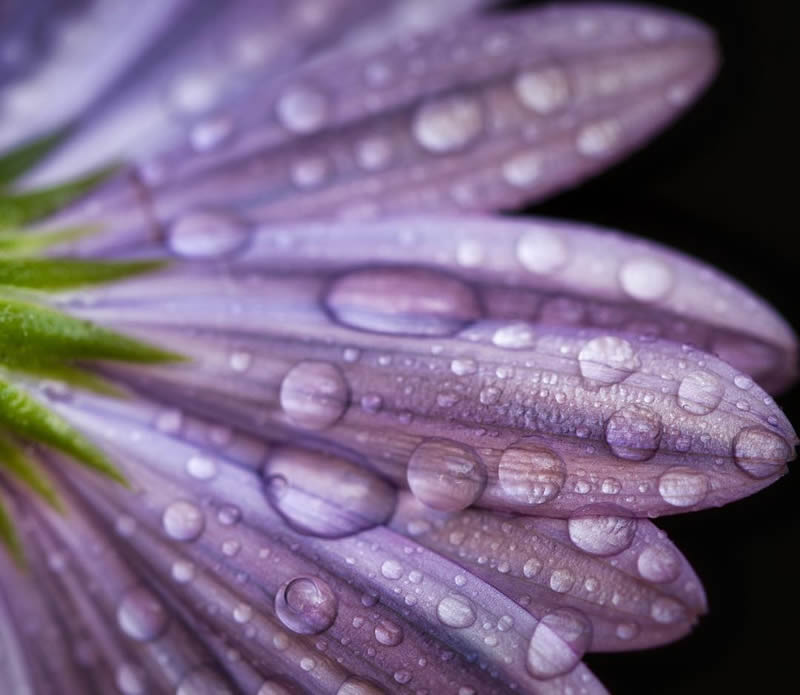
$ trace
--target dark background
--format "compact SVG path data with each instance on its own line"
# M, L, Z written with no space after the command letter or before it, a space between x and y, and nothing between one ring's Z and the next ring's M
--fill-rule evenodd
M729 272L772 303L800 330L797 283L800 246L796 221L799 197L797 168L792 172L800 129L800 113L787 103L799 89L796 25L786 16L792 2L728 0L669 2L656 3L700 18L716 30L723 55L722 70L709 92L679 123L641 152L599 178L543 204L530 208L529 212L600 223L667 243ZM711 609L692 635L669 647L634 653L589 656L588 664L614 695L640 695L712 693L800 693L800 571L796 570L800 538L800 468L761 493L727 507L658 521L694 565L706 588ZM778 401L797 428L800 423L800 387L778 397ZM517 2L518 6L543 4L536 2Z

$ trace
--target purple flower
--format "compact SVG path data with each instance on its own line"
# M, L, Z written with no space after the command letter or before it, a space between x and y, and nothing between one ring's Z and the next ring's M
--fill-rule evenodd
M380 693L605 693L581 660L587 651L618 651L666 644L686 634L706 608L704 589L683 555L648 518L722 505L759 490L782 476L799 440L772 398L795 378L797 345L793 331L771 307L726 275L675 251L616 232L543 218L513 220L488 214L546 197L613 164L681 112L707 84L717 67L714 39L701 24L663 11L619 6L565 6L500 16L475 15L480 2L338 2L143 3L137 8L97 1L50 34L36 12L19 9L8 27L20 56L44 35L51 57L36 68L31 57L8 62L9 144L69 121L72 137L26 179L40 185L122 154L133 163L109 183L29 232L28 240L77 257L132 262L142 258L173 261L144 276L76 289L48 275L47 313L35 313L19 290L1 297L40 367L54 368L36 344L54 316L71 316L50 344L71 368L89 365L96 381L32 380L30 363L12 356L2 424L37 444L0 479L0 502L15 511L31 569L26 575L0 556L0 673L15 693ZM0 232L31 221L36 196L0 200ZM102 46L109 54L74 89L64 90L64 74ZM68 462L68 454L103 470L107 458L131 489ZM46 430L14 404L24 397L55 419ZM53 230L96 226L103 232L55 239ZM60 501L64 515L21 485L21 480ZM10 285L40 290L13 264Z

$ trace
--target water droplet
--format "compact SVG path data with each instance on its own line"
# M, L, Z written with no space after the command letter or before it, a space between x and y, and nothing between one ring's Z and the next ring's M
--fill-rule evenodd
M325 95L316 89L305 86L296 86L289 89L282 94L276 105L276 111L279 121L291 132L302 134L308 134L319 130L324 124L328 111L328 101Z
M388 620L380 620L374 630L375 639L381 644L387 646L395 646L401 643L404 637L403 628Z
M517 96L524 105L538 113L544 115L549 114L565 106L569 98L569 85L565 74L557 68L546 68L537 70L530 70L520 73L514 81L514 88Z
M336 692L336 695L387 695L383 689L374 683L364 680L354 676L350 676L339 688Z
M547 679L568 673L580 662L591 641L592 630L589 621L578 611L565 608L547 614L537 623L529 644L526 663L529 672L536 678Z
M566 467L564 462L556 453L528 440L523 439L511 445L502 453L498 466L498 476L501 488L505 494L511 497L513 501L534 505L545 503L555 498L559 494L566 479Z
M686 507L696 505L704 500L708 492L708 479L703 473L687 467L676 466L669 469L660 476L658 485L659 493L664 501L671 505L679 507Z
M640 627L635 623L619 623L616 628L615 633L618 638L625 641L628 641L635 638L640 633Z
M209 667L201 667L192 671L183 678L177 688L176 695L234 695L234 693L219 674Z
M611 478L607 478L602 481L601 488L601 492L605 494L614 495L618 494L621 490L621 484L618 480Z
M544 274L551 273L563 267L569 259L569 251L563 235L551 228L540 226L534 226L524 233L519 240L516 251L518 259L525 269L533 273Z
M657 583L666 583L676 580L680 573L681 565L679 557L668 545L653 545L644 549L639 556L637 562L637 568L640 575L646 580Z
M550 577L549 585L552 590L558 593L567 593L573 586L575 581L575 577L571 570L567 568L561 568L553 571Z
M620 124L616 121L608 119L584 126L577 134L576 145L579 153L589 157L601 157L609 155L619 143L622 133Z
M218 117L202 121L193 126L190 132L190 141L194 149L199 152L206 152L215 149L221 145L229 138L233 131L233 125L230 119L225 117Z
M326 362L304 361L292 368L283 379L280 390L280 404L289 419L298 426L310 429L323 429L335 423L344 413L347 407L349 398L349 389L342 373L336 366Z
M448 95L422 104L416 112L412 125L412 133L422 147L434 153L448 153L462 149L475 140L483 129L483 111L481 103L476 97L465 95Z
M372 136L360 141L356 146L356 158L360 166L366 170L371 171L379 170L384 168L389 164L392 154L392 147L391 142L388 138L377 136Z
M646 406L636 405L627 405L612 414L606 423L605 430L605 439L611 449L616 456L623 459L640 462L648 460L654 456L659 446L662 433L662 424L659 415L654 411Z
M629 259L621 267L619 271L619 280L622 288L629 296L638 301L645 302L652 302L664 298L672 288L674 283L674 275L670 267L660 260L648 257Z
M174 540L186 542L195 540L203 533L205 526L205 519L203 513L198 506L191 502L184 500L179 500L170 504L164 511L162 518L162 525L166 534Z
M270 504L296 531L321 537L336 538L350 535L385 522L394 511L396 496L395 487L367 469L343 458L296 447L278 447L271 452L264 468L265 494Z
M312 188L321 185L325 180L328 174L328 163L325 158L318 156L310 156L298 160L291 165L290 174L293 183L300 188Z
M338 599L325 581L315 577L301 576L293 579L281 586L276 594L274 604L276 615L284 626L298 634L309 635L318 634L328 629L336 619L338 610Z
M499 327L494 333L492 337L493 344L504 349L523 349L532 348L535 344L535 333L531 324L523 322L516 322Z
M117 668L116 675L116 685L122 695L145 695L146 689L145 679L141 670L137 667L127 663L123 663Z
M360 399L361 408L366 412L374 414L380 411L383 405L383 399L378 393L367 393Z
M248 370L252 362L252 357L249 353L241 351L232 352L229 358L229 364L231 369L235 372L243 373Z
M383 577L392 580L397 580L402 577L404 570L402 564L393 559L386 559L381 566L381 573Z
M514 156L505 162L502 167L502 176L507 183L518 188L528 188L537 182L540 178L543 172L543 165L541 157L537 152L524 152Z
M710 413L718 407L724 395L724 386L718 377L706 371L694 371L684 376L680 383L677 394L678 403L681 408L694 415L704 415Z
M115 531L121 538L130 538L135 533L137 526L137 522L133 517L126 515L122 515L115 521Z
M451 594L441 599L437 606L437 615L440 621L446 626L456 628L467 628L474 624L477 618L476 614L471 602L467 598L460 594Z
M381 333L431 336L444 336L451 335L481 316L480 304L473 289L459 279L425 269L385 268L355 271L342 276L332 284L325 297L326 306L336 319L346 325L363 330Z
M617 336L602 336L590 340L582 347L578 355L579 368L583 377L603 385L612 385L622 381L640 367L640 362L630 342Z
M630 547L636 534L637 524L636 519L610 515L595 514L585 509L577 512L568 520L568 531L570 539L578 548L592 555L605 556L615 555Z
M206 212L191 212L179 217L167 232L166 244L173 253L188 259L214 259L228 256L242 247L249 237L249 230L236 219L222 213Z
M256 695L301 695L302 691L296 686L282 679L280 681L271 678L262 684Z
M179 432L183 424L183 416L180 410L174 409L168 409L159 413L155 421L155 425L157 430L166 434L175 434Z
M735 386L743 390L747 390L751 389L754 383L752 379L748 376L743 374L739 374L734 377L734 382Z
M654 620L659 623L666 624L674 623L683 618L686 613L685 607L681 603L674 599L667 597L659 597L652 602L651 609L651 615Z
M412 677L410 672L406 670L398 670L392 675L395 681L401 684L406 684L410 681Z
M419 445L410 458L407 469L407 480L409 487L416 498L429 507L442 511L458 511L471 505L480 495L485 487L487 476L485 465L475 451L470 448L450 440L428 440Z
M174 581L180 584L185 584L191 582L195 576L195 567L190 561L179 560L174 562L171 569L171 574Z
M126 592L119 605L117 612L117 625L123 633L134 640L141 642L147 642L155 640L166 630L168 623L168 615L164 606L158 597L148 589L141 585L133 588Z
M253 614L253 610L251 606L240 602L234 609L233 614L234 620L238 623L243 624L249 622Z
M785 463L793 456L792 448L783 437L760 426L743 428L734 438L733 451L735 463L740 469L753 478L762 479L781 472Z
M200 480L211 480L217 473L217 466L215 461L208 457L200 455L194 455L188 459L186 466L187 473L194 478Z
M531 578L537 575L541 571L543 564L537 557L532 557L527 560L523 566L523 575L527 578Z
M453 360L450 365L451 372L458 376L463 376L475 374L478 368L477 364L474 360L466 358L459 358Z
M465 267L475 267L479 265L483 262L485 253L481 242L474 240L467 239L459 242L456 251L456 259L459 264Z
M232 526L238 523L241 518L241 510L236 506L228 504L224 504L217 510L217 519L220 524L224 526Z

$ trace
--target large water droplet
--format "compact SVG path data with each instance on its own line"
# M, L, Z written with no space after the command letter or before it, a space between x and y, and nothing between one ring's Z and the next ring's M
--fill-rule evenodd
M342 323L360 329L380 333L437 336L452 335L468 323L481 317L480 305L473 289L459 279L426 269L384 268L355 271L341 277L332 284L326 295L325 304L336 319Z
M320 578L300 575L281 586L276 594L274 604L275 612L281 623L294 632L305 635L318 634L328 629L336 619L338 608L338 599L328 584Z
M325 95L316 89L305 86L295 86L284 92L279 99L276 105L276 111L279 121L290 131L301 134L307 134L317 131L324 125L328 111L328 101Z
M203 513L197 505L185 500L179 500L170 504L164 511L162 518L162 525L166 534L174 540L188 542L197 539L203 532L205 525L205 519Z
M680 560L676 553L667 545L653 545L644 549L639 556L637 562L637 568L641 576L648 581L659 583L665 583L673 581L679 576L681 567Z
M242 247L249 237L249 231L241 222L225 214L209 212L192 212L179 217L167 232L166 246L175 254L189 259L213 259L228 256Z
M548 613L538 623L529 642L526 664L529 671L535 678L546 679L567 673L578 665L591 641L592 630L589 621L578 611L565 608Z
M612 414L606 424L605 429L605 439L614 454L620 458L633 461L645 461L653 457L659 446L662 433L662 424L659 415L649 407L638 405L627 405Z
M518 98L527 107L542 115L549 114L565 106L569 98L569 85L564 72L556 68L546 68L537 70L530 70L520 73L514 81L514 88Z
M758 479L765 478L781 472L785 463L792 457L792 449L786 440L781 436L760 426L743 428L734 438L733 451L735 463L740 469L752 477Z
M570 539L578 548L590 554L600 556L608 556L617 554L630 547L636 534L637 522L635 518L598 513L590 509L584 508L576 512L568 521L568 531Z
M516 252L519 261L527 271L539 274L546 274L551 273L563 267L569 259L569 252L564 236L552 228L535 226L523 234L518 241Z
M673 271L663 262L657 259L644 257L631 259L623 264L619 271L619 279L622 289L633 299L644 302L651 302L661 299L667 295L672 288L674 283Z
M309 429L322 429L335 423L343 414L348 404L349 396L349 389L342 373L336 366L326 362L306 361L298 364L289 371L282 381L280 391L280 403L285 413L294 424Z
M530 440L523 439L511 445L502 453L498 466L498 477L502 491L514 501L526 504L537 505L550 501L558 495L566 479L566 467L564 461L554 452Z
M466 628L474 624L477 618L473 605L467 598L460 594L451 594L441 599L437 606L437 616L444 625L455 628Z
M677 393L678 405L689 413L696 415L704 415L710 413L719 406L724 394L724 387L720 379L715 375L705 371L693 371L682 378Z
M481 102L475 97L467 95L448 95L422 104L416 113L412 125L412 133L423 148L435 153L446 153L462 149L476 139L483 129L483 110Z
M119 605L117 612L117 624L123 633L134 640L141 642L148 642L157 639L166 629L168 625L168 615L162 602L154 593L142 585L133 588L126 592Z
M400 626L386 619L379 621L374 630L375 639L381 644L387 646L395 646L401 643L404 637L404 632Z
M582 347L578 355L579 369L583 377L603 385L612 385L620 382L637 370L640 366L640 362L630 342L617 336L602 336L590 340Z
M234 695L234 692L217 672L208 667L200 667L187 674L181 681L176 690L176 695Z
M266 497L273 507L297 532L332 538L350 535L385 522L393 512L396 500L396 492L394 487L370 471L343 458L294 447L282 447L271 451L264 472Z
M666 503L678 507L686 507L698 504L707 496L709 483L707 477L703 473L687 467L677 466L667 470L659 479L658 486L659 493Z
M500 327L496 329L492 337L493 344L504 349L526 349L535 346L535 333L533 327L530 323L522 322L515 322Z
M475 451L470 448L450 440L428 440L419 445L410 458L407 469L407 479L409 487L416 498L429 507L442 511L458 511L471 505L480 495L485 487L487 476L485 465Z

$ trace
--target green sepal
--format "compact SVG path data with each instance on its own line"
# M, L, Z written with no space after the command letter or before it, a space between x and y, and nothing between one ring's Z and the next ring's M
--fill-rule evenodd
M98 232L102 229L98 226L84 226L61 229L53 232L40 232L0 231L0 257L7 258L30 256L54 246L67 243Z
M68 128L63 128L52 133L30 140L0 156L0 187L6 186L33 167L63 141L68 133Z
M95 373L82 368L64 364L42 364L38 365L29 365L17 367L18 371L38 378L62 383L66 385L85 390L101 395L121 399L127 398L129 394L113 382Z
M99 326L89 321L76 318L13 296L0 294L0 363L13 368L23 368L41 366L64 360L109 360L152 364L157 363L184 361L183 357Z
M107 179L119 169L116 165L95 171L62 184L43 189L18 193L0 194L0 230L21 228L27 224L52 214L86 193Z
M108 459L105 454L65 420L45 406L40 403L24 390L5 380L0 377L0 423L18 435L33 441L46 444L73 457L76 461L101 474L127 487L128 483L124 477Z
M6 474L17 479L24 484L48 504L60 513L64 513L64 508L55 491L32 457L28 456L6 433L0 432L0 470L4 470Z
M19 568L24 568L26 564L22 546L14 524L10 515L7 511L3 503L2 499L0 499L0 542L6 549L13 560Z
M47 291L63 290L88 285L101 284L160 269L166 265L166 261L156 260L116 261L101 261L70 258L61 258L55 259L39 258L6 259L0 258L0 284Z

